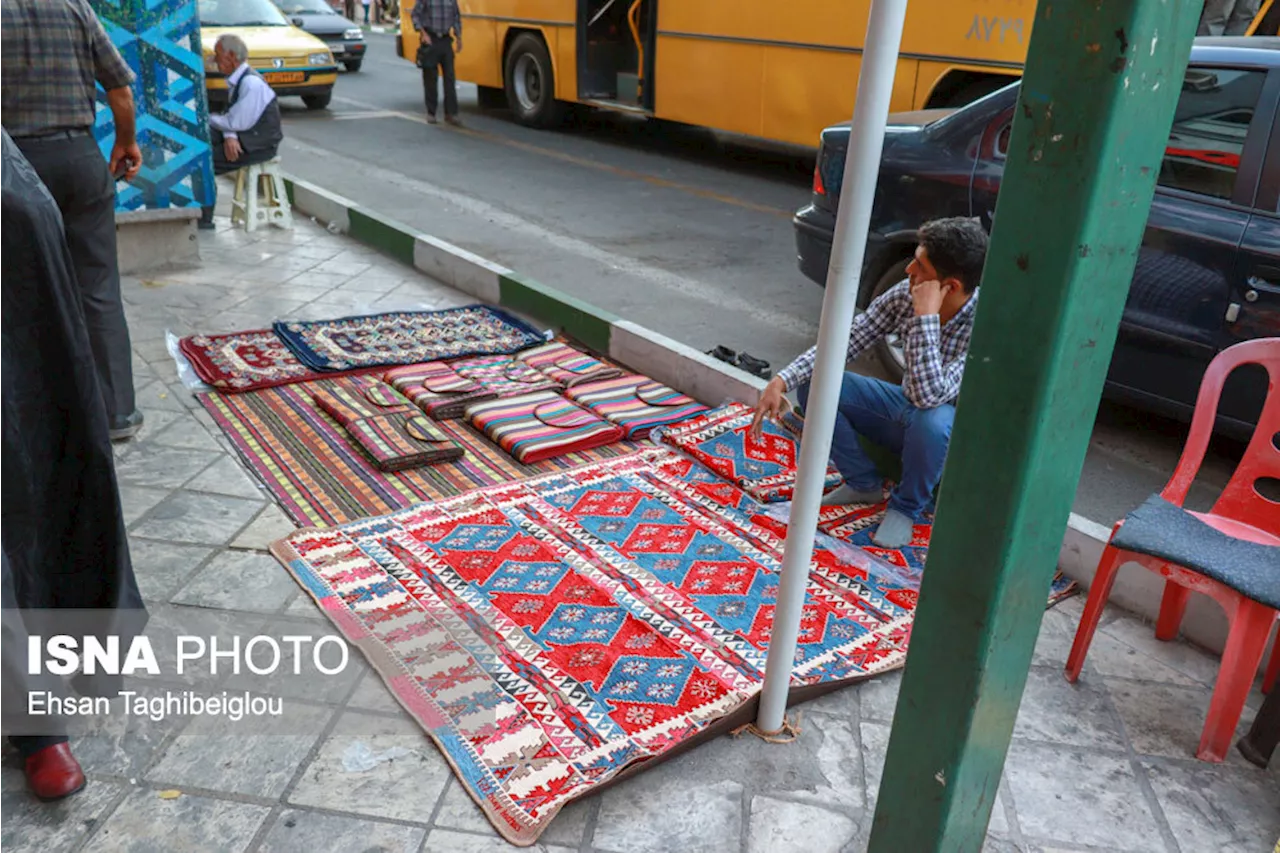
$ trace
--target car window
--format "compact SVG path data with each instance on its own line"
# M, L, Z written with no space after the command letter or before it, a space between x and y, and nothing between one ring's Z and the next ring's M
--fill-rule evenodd
M276 5L286 14L314 13L319 14L336 14L326 0L275 0Z
M1159 176L1161 186L1223 199L1232 198L1241 155L1265 78L1265 72L1248 70L1189 68L1186 73Z
M198 7L200 23L205 26L291 26L271 0L200 0Z

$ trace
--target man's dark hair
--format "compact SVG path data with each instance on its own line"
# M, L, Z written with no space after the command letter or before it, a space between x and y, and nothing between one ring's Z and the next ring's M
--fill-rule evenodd
M965 293L972 293L978 286L981 278L988 245L988 235L978 219L973 217L950 217L925 222L918 230L918 243L922 246L941 279L954 277L960 281Z

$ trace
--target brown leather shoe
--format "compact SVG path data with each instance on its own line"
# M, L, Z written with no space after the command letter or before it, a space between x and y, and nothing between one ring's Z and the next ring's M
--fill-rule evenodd
M26 758L24 764L24 771L28 786L36 797L45 801L61 800L83 789L87 781L79 764L72 754L68 743L62 742L42 749Z

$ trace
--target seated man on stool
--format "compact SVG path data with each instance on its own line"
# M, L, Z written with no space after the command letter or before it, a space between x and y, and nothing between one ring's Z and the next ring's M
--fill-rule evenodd
M887 511L872 540L880 547L899 548L911 542L914 523L930 501L943 469L978 299L978 291L989 238L976 218L945 218L920 226L914 259L906 269L908 278L879 296L853 321L847 353L850 361L891 333L903 341L906 365L901 386L850 372L844 373L830 457L846 482L823 500L824 505L880 502L882 498L882 481L875 464L860 445L860 435L902 455L902 479L890 494ZM767 384L757 405L752 431L756 434L764 417L779 417L789 407L783 394L796 389L802 406L806 406L816 353L815 347L798 357Z
M226 113L212 113L209 118L214 175L221 175L249 165L265 162L275 157L283 135L278 99L268 84L247 62L248 46L237 36L229 34L220 36L215 45L214 56L217 67L226 76L228 89L228 105ZM200 228L213 229L214 204L204 207Z

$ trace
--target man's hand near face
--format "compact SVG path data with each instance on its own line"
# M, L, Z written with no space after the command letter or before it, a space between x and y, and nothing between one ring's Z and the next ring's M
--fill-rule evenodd
M950 289L950 285L944 285L936 280L928 280L912 284L910 290L915 314L919 316L936 315L940 313L946 296Z

